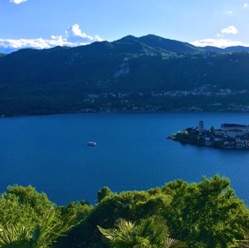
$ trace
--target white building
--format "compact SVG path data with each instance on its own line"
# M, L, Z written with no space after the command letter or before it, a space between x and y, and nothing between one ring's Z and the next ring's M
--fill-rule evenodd
M221 130L223 131L225 135L233 138L242 136L246 134L249 134L249 127L248 125L232 124L222 124L221 126Z

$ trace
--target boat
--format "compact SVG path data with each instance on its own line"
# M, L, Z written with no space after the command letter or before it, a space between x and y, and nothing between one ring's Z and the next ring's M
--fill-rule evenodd
M87 143L87 146L96 146L96 142L91 141Z

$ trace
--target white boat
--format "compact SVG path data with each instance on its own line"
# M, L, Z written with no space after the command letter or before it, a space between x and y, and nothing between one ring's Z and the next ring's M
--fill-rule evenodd
M89 142L88 141L87 146L96 146L96 142L91 142L93 141Z

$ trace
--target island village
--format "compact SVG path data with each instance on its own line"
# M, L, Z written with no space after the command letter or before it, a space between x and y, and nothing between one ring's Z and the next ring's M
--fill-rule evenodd
M208 130L204 128L204 121L199 121L198 127L194 128L187 128L184 130L172 134L169 139L183 143L186 143L194 145L210 147L218 148L231 149L249 149L249 125L233 124L222 124L220 128L216 130L213 126Z

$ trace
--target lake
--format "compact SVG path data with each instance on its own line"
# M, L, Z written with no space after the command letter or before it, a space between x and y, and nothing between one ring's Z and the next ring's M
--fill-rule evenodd
M227 177L231 180L231 185L239 197L245 200L246 204L249 205L248 189L249 185L249 151L231 150L219 150L212 148L185 145L166 139L172 133L188 127L197 127L199 120L204 120L204 128L209 129L212 125L217 129L223 123L249 124L249 114L244 113L129 113L100 113L96 114L79 114L4 118L0 118L0 160L1 172L0 191L5 192L7 186L15 184L26 186L32 184L39 192L43 191L48 195L49 199L59 205L67 204L72 201L85 200L92 204L96 203L97 193L103 186L108 186L112 191L117 192L129 190L146 190L153 187L161 186L170 181L177 179L182 179L189 182L200 182L203 176L211 177L216 174ZM94 147L85 146L88 141L93 141L98 144Z

